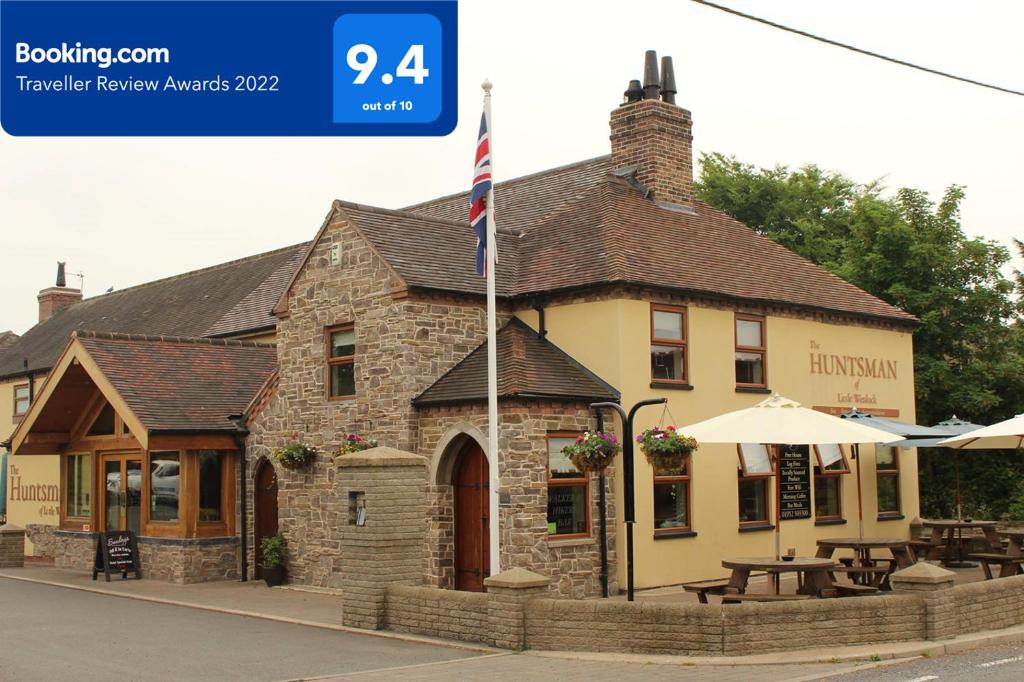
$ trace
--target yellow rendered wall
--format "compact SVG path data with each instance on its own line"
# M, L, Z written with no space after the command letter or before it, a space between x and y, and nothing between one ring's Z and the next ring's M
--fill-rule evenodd
M548 308L545 313L549 339L622 392L622 403L627 409L644 398L667 397L675 425L684 425L757 404L768 395L736 393L734 373L734 311L688 306L689 360L691 392L650 388L650 302L616 299ZM767 376L770 389L807 406L864 407L899 410L898 419L914 422L913 354L911 334L850 325L829 324L785 317L767 317ZM722 558L774 554L774 534L770 531L738 533L737 455L734 445L702 445L693 458L691 489L691 523L697 537L653 540L653 472L638 446L635 459L636 507L634 566L636 587L649 587L725 576ZM903 520L877 521L874 446L862 446L861 467L865 536L908 538L908 523L918 515L917 463L915 450L900 450L900 489ZM856 535L858 530L856 481L853 473L843 476L842 510L846 525L815 526L814 518L781 521L781 548L796 548L798 555L814 555L818 538ZM896 379L831 376L811 372L811 353L860 356L895 361ZM635 432L658 424L663 412L661 406L643 407L635 419ZM624 525L619 525L619 584L625 585ZM536 329L539 316L532 310L517 314ZM622 476L616 477L619 516L622 511Z
M24 528L28 524L58 525L59 519L59 455L25 455L15 456L7 455L7 522ZM13 418L14 405L13 400L14 386L27 383L25 377L0 383L0 441L6 441L17 425ZM40 375L34 378L35 391L37 395L44 377ZM26 555L33 555L33 544L26 538Z

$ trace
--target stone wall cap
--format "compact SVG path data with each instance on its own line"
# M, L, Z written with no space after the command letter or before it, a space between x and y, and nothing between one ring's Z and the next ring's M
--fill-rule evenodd
M358 452L340 455L335 458L336 465L344 468L353 467L411 466L427 466L428 460L424 456L385 446L379 446Z
M526 588L547 586L550 582L549 578L520 567L515 567L496 575L486 578L484 581L485 586L514 589L522 589Z
M956 574L953 572L938 566L925 562L918 562L912 566L895 572L891 574L890 579L893 582L918 583L921 584L935 584L954 581Z
M25 534L25 529L19 526L8 523L4 525L0 526L0 534L13 534L18 533Z

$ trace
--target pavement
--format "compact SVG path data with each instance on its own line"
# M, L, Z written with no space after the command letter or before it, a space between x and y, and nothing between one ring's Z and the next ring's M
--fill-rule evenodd
M49 636L22 643L18 653L43 646L52 653L54 640L74 649L80 640L95 646L98 634L108 633L129 650L140 647L139 640L173 650L173 660L182 661L184 652L196 651L202 655L183 657L219 669L231 679L230 671L246 672L244 679L346 679L354 675L367 679L389 679L400 672L403 678L430 680L457 675L521 682L523 678L557 675L557 679L620 679L626 675L655 680L811 680L854 674L844 679L875 679L876 668L919 658L926 661L942 656L976 651L988 647L1009 647L1024 642L1024 627L962 636L941 642L917 642L808 650L738 657L699 657L530 651L520 654L485 647L413 635L348 628L341 624L341 597L333 590L267 588L262 582L217 582L183 585L145 580L92 581L90 574L31 564L23 569L0 569L0 649L17 642L26 634L17 612L44 629ZM273 643L289 642L285 659L279 646L260 647L245 660L262 661L267 677L222 655L224 651L248 652L254 639ZM84 613L79 628L90 636L75 636L65 612L73 606ZM72 669L48 652L57 678ZM147 627L147 618L179 622L180 627ZM11 677L4 654L1 679L40 679L32 676ZM217 633L214 638L189 639L189 632ZM275 660L302 661L302 666L276 667ZM40 611L50 614L46 619L35 618ZM158 609L151 613L135 613L140 609ZM146 653L147 659L161 654Z

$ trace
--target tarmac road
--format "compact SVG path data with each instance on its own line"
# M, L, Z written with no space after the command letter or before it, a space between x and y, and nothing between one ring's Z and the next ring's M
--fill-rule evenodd
M1019 645L984 648L962 654L930 658L918 658L906 663L899 663L867 671L842 675L830 678L836 682L957 682L961 681L980 682L1018 682L1024 679L1024 647Z

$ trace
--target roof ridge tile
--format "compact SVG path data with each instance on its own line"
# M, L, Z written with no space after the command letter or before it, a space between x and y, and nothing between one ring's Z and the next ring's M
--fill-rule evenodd
M70 336L74 339L86 339L124 341L151 343L163 343L183 345L206 345L228 347L261 348L274 348L275 344L263 343L254 341L200 337L188 337L109 332L85 330L74 330Z

